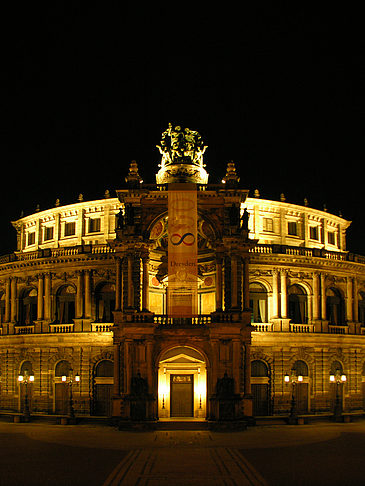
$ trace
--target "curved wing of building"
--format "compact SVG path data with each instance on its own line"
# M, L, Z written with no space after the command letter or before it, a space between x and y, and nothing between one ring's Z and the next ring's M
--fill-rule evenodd
M286 202L266 200L240 187L234 164L229 163L221 184L209 184L202 158L206 148L197 132L169 125L159 146L162 160L156 184L143 184L135 161L131 164L124 188L115 190L117 196L55 207L26 216L12 222L18 237L15 253L0 257L0 409L11 412L26 411L53 414L113 415L124 420L137 420L176 417L201 417L215 421L238 420L253 416L288 414L293 418L301 414L325 412L339 415L362 410L365 402L365 257L349 253L346 248L346 231L351 222L327 212ZM197 200L196 229L197 233L197 309L190 316L171 314L168 309L169 275L169 190L193 191ZM186 275L180 272L182 293L186 297ZM174 245L184 241L184 235L176 232Z

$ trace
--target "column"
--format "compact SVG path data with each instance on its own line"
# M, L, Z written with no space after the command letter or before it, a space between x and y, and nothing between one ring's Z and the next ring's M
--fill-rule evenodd
M77 272L77 283L76 302L76 317L79 318L83 316L83 273L84 272L81 271Z
M11 312L11 308L10 304L11 300L11 283L10 279L8 279L6 280L5 289L5 322L9 322L10 320Z
M346 296L346 320L352 322L353 320L353 299L352 292L353 288L352 283L352 279L351 277L347 277Z
M43 274L39 274L38 276L38 280L37 301L37 319L39 320L43 319L43 307L44 299L43 295L44 291L44 279Z
M240 393L240 373L241 369L240 362L240 349L241 341L238 339L233 339L233 355L232 359L233 363L233 373L235 393L238 394Z
M49 320L51 319L51 275L50 273L46 273L44 277L44 319Z
M318 320L320 318L319 313L319 276L317 272L314 272L312 276L313 294L313 318L314 320Z
M142 289L142 310L144 311L148 311L149 305L149 259L147 256L143 256L142 259L142 270L143 274Z
M352 278L347 276L346 302L346 320L352 322L353 320L353 291Z
M216 262L216 310L221 312L222 308L222 297L223 293L222 284L223 281L222 276L222 259L221 257L217 257Z
M278 318L278 270L273 268L272 273L272 287L273 291L272 300L272 318Z
M283 318L287 318L287 272L285 269L281 269L280 272L280 279L281 299L281 317Z
M321 316L322 320L325 320L326 318L326 295L325 282L326 278L325 274L321 273L320 275L321 287Z
M356 322L358 322L359 318L358 311L358 284L356 276L353 280L353 286L354 304L354 313L353 320Z
M127 304L128 308L132 308L133 306L133 255L129 254L127 258L128 258L127 265L128 263L127 272L128 270L127 279Z
M132 376L131 363L131 349L132 341L130 340L126 340L124 346L125 350L124 355L124 364L125 376L124 391L126 394L130 394L131 388L131 380Z
M114 379L113 392L114 396L119 396L120 394L120 344L114 344Z
M122 290L121 269L121 260L118 256L116 259L116 285L115 306L115 310L117 311L121 309L122 305Z
M244 362L245 366L244 375L244 396L251 395L252 391L251 390L251 344L247 342L245 344L245 349Z
M148 389L149 393L152 393L153 389L153 342L151 341L147 341L146 357L147 365L147 375Z
M231 308L232 308L236 309L238 304L237 293L237 258L234 254L231 257Z
M12 276L11 281L11 306L10 304L11 310L11 322L16 322L17 316L17 278Z
M216 386L218 377L218 370L219 352L218 347L220 342L216 339L212 339L211 341L212 355L211 371L210 384L210 388L209 393L210 393L214 394L216 390Z
M91 277L91 270L85 270L84 276L84 280L85 300L85 317L91 317L91 281L90 283Z
M243 259L243 306L244 310L248 310L250 307L250 302L249 281L249 256L246 255Z

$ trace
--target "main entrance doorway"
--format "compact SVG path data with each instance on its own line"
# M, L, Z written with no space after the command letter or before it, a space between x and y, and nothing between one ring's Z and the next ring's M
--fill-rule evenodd
M162 354L159 363L159 372L158 391L159 401L158 414L159 418L193 418L206 418L206 365L205 360L200 352L192 348L184 346L180 346L171 349Z
M171 398L170 417L193 417L193 381L194 375L179 375L171 374L170 377L170 388Z

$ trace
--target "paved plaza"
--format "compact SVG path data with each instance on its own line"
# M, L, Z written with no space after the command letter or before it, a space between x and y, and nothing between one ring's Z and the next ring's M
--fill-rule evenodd
M41 423L17 424L0 422L0 485L8 486L51 485L61 486L70 485L107 486L128 485L235 485L278 486L291 485L324 486L365 484L365 421L347 424L323 423L312 425L294 426L282 425L256 426L240 432L213 432L209 430L132 432L120 431L112 427L97 425L53 425Z

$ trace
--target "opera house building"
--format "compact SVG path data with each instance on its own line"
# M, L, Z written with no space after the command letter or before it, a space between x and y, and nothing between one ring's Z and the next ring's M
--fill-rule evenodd
M154 184L142 182L143 166L132 162L119 186L99 200L84 201L81 194L77 202L39 211L11 222L17 233L17 247L12 254L0 256L0 410L35 414L112 416L120 421L154 421L179 417L216 421L233 421L273 415L297 415L361 411L365 406L365 257L353 254L346 247L346 232L351 222L328 212L286 202L284 195L277 201L262 199L257 191L242 187L234 162L222 165L222 182L211 184L202 158L206 149L198 132L169 125L158 146L161 159Z

